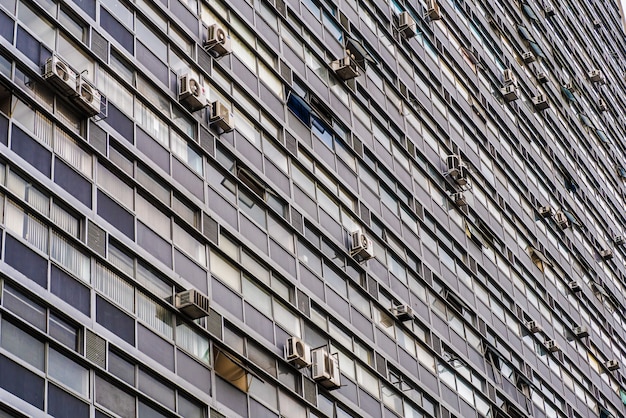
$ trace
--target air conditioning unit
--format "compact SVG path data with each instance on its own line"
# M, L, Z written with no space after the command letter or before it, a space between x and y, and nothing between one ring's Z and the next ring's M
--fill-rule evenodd
M548 5L544 7L544 13L546 17L553 17L555 14L555 9L553 5Z
M357 230L351 233L350 246L350 255L359 261L362 261L370 259L374 257L373 242L362 232Z
M404 11L399 14L398 32L402 34L406 38L411 38L417 34L416 29L416 22L408 11Z
M53 85L59 92L66 96L76 96L77 92L76 88L77 82L77 75L72 69L55 54L47 59L44 68L43 78L49 83Z
M503 74L503 83L506 85L513 84L517 85L517 81L514 73L512 69L504 69Z
M532 51L527 51L522 53L522 59L524 63L531 63L535 61L537 59Z
M600 250L599 252L601 259L605 261L609 260L613 258L613 251L610 249L603 249L605 250Z
M595 29L599 29L601 26L601 21L598 19L594 19L593 22L593 26Z
M339 365L337 357L328 353L327 349L323 348L319 348L311 351L312 363L312 379L317 382L327 389L330 390L336 389L340 387L340 376Z
M78 80L76 87L77 96L73 96L73 103L89 116L94 116L99 114L101 110L101 93L93 85L88 82L81 76Z
M211 112L210 121L211 125L215 126L220 129L224 132L228 132L234 130L233 116L228 106L219 101L214 101L211 105Z
M550 205L546 205L545 206L541 206L538 210L540 215L544 218L546 218L552 216L553 212L553 210L551 206Z
M192 289L175 294L175 307L192 319L196 319L208 316L210 312L209 303L209 298L193 288Z
M458 173L454 178L454 180L457 185L462 187L467 185L468 179L468 171L466 166L462 164L459 167Z
M457 176L462 163L459 156L455 154L451 154L446 157L447 174L453 177Z
M625 240L623 236L620 235L613 237L613 241L614 245L619 246L624 245Z
M231 41L229 36L226 32L226 30L217 24L213 24L208 27L207 34L207 39L204 43L203 46L206 51L216 56L220 57L228 54L232 52L231 45Z
M600 112L604 112L609 110L609 108L608 104L604 99L600 98L598 101L598 109Z
M573 328L573 334L578 338L582 338L587 337L589 336L589 332L587 327L583 326L578 326Z
M579 282L577 281L570 281L568 284L569 289L574 293L577 293L582 291L582 289Z
M604 77L602 71L598 69L593 69L595 70L591 70L588 74L588 77L591 82L598 83L604 83Z
M191 112L199 110L207 106L208 102L205 90L203 86L201 86L198 80L189 74L186 74L179 77L179 85L178 100L186 106Z
M452 201L458 206L462 207L467 205L467 201L465 197L463 192L459 192L457 193L453 193L451 196Z
M392 313L398 320L402 322L409 321L414 319L414 313L412 307L409 305L404 304L402 305L394 306L392 309Z
M617 360L613 359L614 360L609 360L605 362L605 365L608 370L612 371L616 370L620 368L619 362Z
M345 57L338 60L333 61L331 64L332 69L333 69L338 77L342 80L349 80L354 78L360 76L359 68L357 63L354 59L349 56L345 56Z
M506 85L500 89L502 95L506 103L519 99L519 91L517 88L515 84L508 84L510 85Z
M536 321L532 320L526 323L527 328L533 333L537 333L541 331L541 327Z
M554 216L554 219L558 226L562 229L566 229L571 226L571 223L563 211L558 210Z
M536 80L540 83L546 83L549 81L547 73L544 71L537 71L535 74Z
M533 97L532 100L534 106L537 110L541 111L546 109L550 106L546 96L544 94L540 94L538 95Z
M288 362L294 365L299 368L306 367L311 364L311 351L309 346L305 342L300 339L296 337L291 337L287 339L285 347L285 357Z
M555 352L560 350L559 346L558 345L555 340L551 339L549 339L544 341L544 343L547 350L551 352Z
M437 20L441 19L441 14L439 6L436 0L429 0L428 3L426 15L425 17L427 17L431 20Z

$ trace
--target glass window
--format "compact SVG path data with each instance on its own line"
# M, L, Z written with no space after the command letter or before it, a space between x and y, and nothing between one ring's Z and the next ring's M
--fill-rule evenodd
M0 346L21 359L42 371L44 368L44 352L45 348L43 343L16 326L2 318L0 325Z
M54 349L50 348L48 358L48 373L50 377L64 384L84 396L87 396L89 392L89 370L79 365Z

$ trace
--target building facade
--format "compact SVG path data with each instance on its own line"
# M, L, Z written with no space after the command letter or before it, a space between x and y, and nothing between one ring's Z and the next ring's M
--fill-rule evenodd
M443 417L620 417L626 415L626 266L626 213L625 40L618 1L320 0L1 0L0 11L0 417L287 417Z

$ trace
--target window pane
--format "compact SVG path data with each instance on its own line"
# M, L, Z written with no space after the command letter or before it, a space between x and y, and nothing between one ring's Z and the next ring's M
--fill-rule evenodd
M55 379L86 397L89 391L89 373L88 369L84 368L50 347L48 361L48 372L50 376Z
M9 322L3 319L1 322L0 335L0 346L16 356L37 368L43 371L44 365L44 344L26 332Z

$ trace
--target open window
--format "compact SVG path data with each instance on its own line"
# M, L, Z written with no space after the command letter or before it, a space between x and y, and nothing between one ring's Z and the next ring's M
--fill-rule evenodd
M239 389L244 392L248 392L253 376L262 381L257 374L251 370L233 355L216 347L215 349L213 359L214 370L216 374Z

